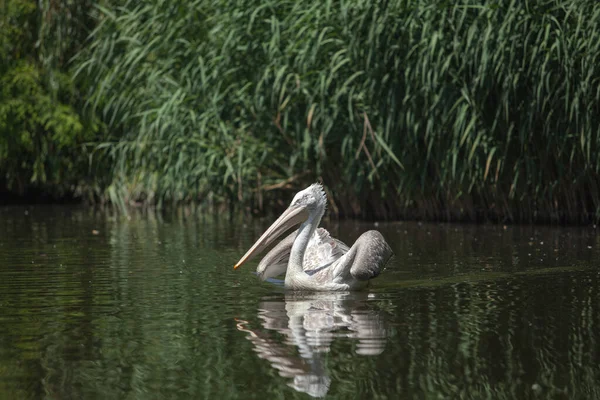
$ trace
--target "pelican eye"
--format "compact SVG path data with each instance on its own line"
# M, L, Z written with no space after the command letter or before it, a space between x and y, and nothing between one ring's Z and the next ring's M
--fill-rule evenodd
M310 203L310 195L308 194L303 194L303 195L295 199L292 203L293 206L298 206L296 205L304 204L305 205Z

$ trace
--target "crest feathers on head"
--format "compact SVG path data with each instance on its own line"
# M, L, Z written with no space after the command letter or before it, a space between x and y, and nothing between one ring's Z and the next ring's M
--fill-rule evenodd
M327 206L327 197L326 193L322 184L317 182L317 183L312 184L311 187L315 195L320 197L323 199L323 203Z

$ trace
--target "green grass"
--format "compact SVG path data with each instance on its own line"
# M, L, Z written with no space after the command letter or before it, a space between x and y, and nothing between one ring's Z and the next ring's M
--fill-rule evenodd
M600 131L600 3L594 0L477 1L397 1L393 2L347 1L153 1L113 1L98 7L97 27L73 63L79 87L85 88L86 110L99 116L111 132L103 140L87 143L96 150L91 158L110 162L104 197L121 206L139 202L159 205L198 202L205 205L242 205L259 210L282 206L294 191L315 180L323 180L332 198L330 210L339 215L378 218L402 217L436 219L582 222L600 219L600 158L596 157Z
M267 188L285 186L296 189L316 178L322 180L334 195L332 209L340 214L379 217L410 216L449 219L476 219L483 216L514 220L587 220L599 216L598 147L600 105L600 5L595 1L502 1L492 4L477 1L447 2L440 1L379 3L358 0L345 2L243 1L184 2L156 1L102 9L103 15L89 46L80 58L79 74L94 81L89 103L114 127L114 139L100 145L114 159L115 179L109 191L114 202L123 203L139 200L161 203L193 200L243 202L258 207Z

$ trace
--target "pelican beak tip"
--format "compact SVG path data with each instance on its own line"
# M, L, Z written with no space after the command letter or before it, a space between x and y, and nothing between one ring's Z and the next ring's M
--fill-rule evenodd
M235 270L237 270L239 268L239 264L235 264L233 268Z

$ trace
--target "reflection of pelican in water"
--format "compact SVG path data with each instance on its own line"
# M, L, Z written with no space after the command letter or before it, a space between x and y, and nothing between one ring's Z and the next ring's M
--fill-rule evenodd
M379 231L367 231L359 237L351 248L331 237L325 229L317 229L325 210L326 196L320 184L314 184L296 195L288 208L267 230L246 253L235 266L236 269L262 251L277 238L297 224L301 224L297 232L287 237L266 256L271 259L265 265L276 265L272 271L282 271L287 259L287 268L285 280L285 287L290 289L307 290L345 291L359 289L365 286L368 280L377 276L392 255L392 251Z
M267 359L282 377L293 378L289 385L297 391L304 392L314 397L322 397L328 392L331 381L323 365L322 354L328 352L332 343L335 338L351 338L357 341L355 353L366 356L382 354L385 346L386 334L383 317L380 311L371 310L366 306L367 294L331 293L315 293L302 295L286 294L284 301L264 301L259 304L258 313L263 329L250 329L248 321L238 320L237 329L248 333L247 338L254 344L254 349L260 358ZM268 332L275 331L285 336L283 343Z

